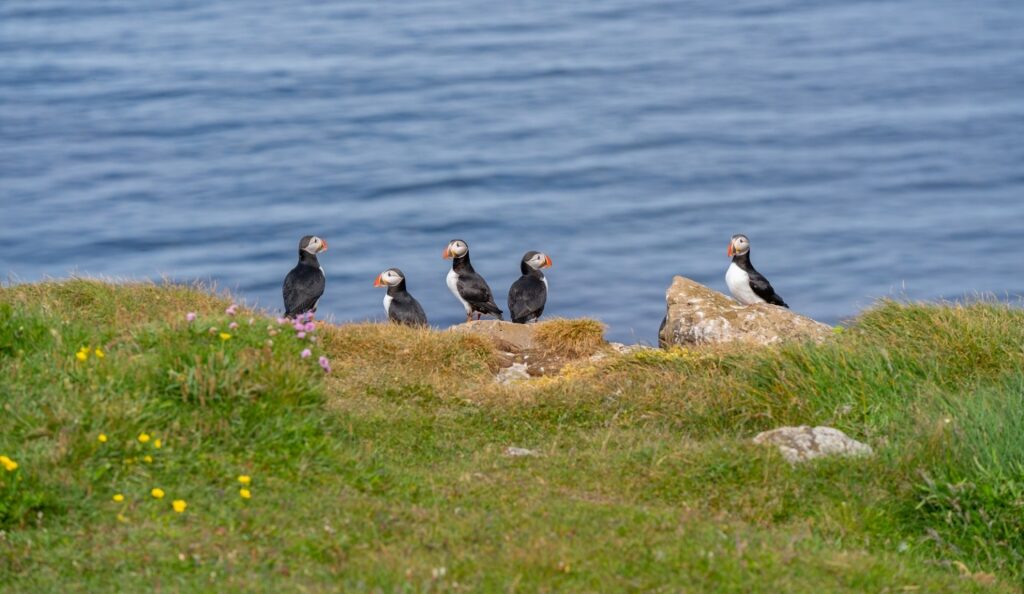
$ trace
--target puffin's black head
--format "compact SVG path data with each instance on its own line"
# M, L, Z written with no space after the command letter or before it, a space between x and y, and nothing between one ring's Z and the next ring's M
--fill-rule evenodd
M396 268L391 268L379 274L374 283L374 287L386 287L397 286L405 280L405 277L401 270Z
M744 234L739 234L732 236L727 253L730 258L736 256L745 254L749 251L750 247L749 239Z
M299 250L315 255L328 250L328 243L317 236L308 235L301 238L299 245Z
M529 251L522 257L522 263L536 270L552 267L552 262L549 256L541 252L535 251Z
M469 250L468 245L466 242L460 239L455 239L450 241L443 254L443 259L460 258L467 255Z

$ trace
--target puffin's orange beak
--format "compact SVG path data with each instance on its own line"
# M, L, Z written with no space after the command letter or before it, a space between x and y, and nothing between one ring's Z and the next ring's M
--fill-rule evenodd
M449 259L452 257L451 253L450 246L446 247L443 253L443 259Z
M734 247L732 243L730 243L727 252L728 257L730 257L730 258L734 256Z
M546 268L550 268L553 264L551 259L549 256L545 255L545 259L546 258L544 267Z
M328 250L328 243L324 240L321 239L322 245L322 249L319 251L324 252Z
M374 285L374 287L380 287L384 285L382 281L382 275L378 275L375 280Z

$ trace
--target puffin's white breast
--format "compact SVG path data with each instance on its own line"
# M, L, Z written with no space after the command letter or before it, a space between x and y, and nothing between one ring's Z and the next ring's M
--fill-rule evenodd
M463 305L467 314L471 313L472 309L470 305L459 293L457 284L458 282L458 275L453 268L448 273L446 280L446 284L452 293Z
M385 294L383 300L383 304L386 314L390 314L390 306L393 300L392 296Z
M766 303L751 289L748 273L734 263L731 263L728 269L725 277L727 285L733 297L741 303L747 305L757 303Z

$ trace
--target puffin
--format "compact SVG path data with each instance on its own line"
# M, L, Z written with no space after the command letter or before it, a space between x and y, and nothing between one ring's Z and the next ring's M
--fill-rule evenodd
M384 308L390 321L397 324L424 327L428 325L427 317L420 303L407 291L405 276L399 268L390 268L378 275L374 283L374 287L387 287L387 291L383 300Z
M482 276L475 272L470 261L468 244L464 241L457 239L450 241L443 254L444 259L453 259L452 268L449 272L446 280L448 288L463 305L466 312L466 322L471 321L474 312L479 320L483 314L495 315L500 321L504 312L496 305L490 288Z
M308 312L315 313L318 302L324 291L326 282L325 274L318 260L317 255L327 250L328 246L327 242L317 236L309 235L302 238L299 243L299 259L297 264L285 277L283 285L283 295L286 318L293 318Z
M775 291L767 279L754 268L750 260L750 245L749 240L745 235L737 234L732 237L727 252L732 261L726 273L726 283L731 293L736 300L745 305L760 303L767 303L783 307L789 307Z
M541 270L552 266L552 262L549 256L541 252L533 251L528 251L523 257L520 265L522 276L513 283L508 293L508 305L512 321L520 324L538 320L544 312L548 288L547 280Z

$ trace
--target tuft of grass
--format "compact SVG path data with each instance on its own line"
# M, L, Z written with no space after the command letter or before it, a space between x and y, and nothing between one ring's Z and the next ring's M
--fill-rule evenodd
M1024 375L1024 312L992 302L949 306L882 302L825 344L644 351L579 361L554 376L500 386L493 380L499 357L489 340L473 335L377 324L321 325L306 335L250 309L229 315L230 297L182 286L76 280L0 288L0 453L19 464L10 472L0 465L0 584L13 591L122 590L140 587L230 591L600 591L714 591L860 592L864 591L1021 592ZM773 450L752 445L753 433L784 424L833 425L874 446L875 457L790 466ZM547 347L582 357L602 349L603 326L593 321L554 320L537 325ZM534 451L534 456L507 456L512 446ZM321 355L330 361L330 374L317 365Z
M591 355L605 344L604 335L606 329L605 325L596 320L586 319L552 319L538 323L535 332L536 339L543 348L550 351L572 357L579 357Z

